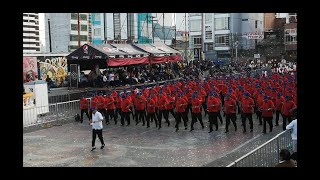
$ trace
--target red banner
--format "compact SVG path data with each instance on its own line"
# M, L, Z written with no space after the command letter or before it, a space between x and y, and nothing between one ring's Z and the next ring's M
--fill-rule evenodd
M174 62L181 61L182 60L182 56L181 55L177 55L175 56L169 56L168 59L169 62Z
M109 58L108 61L108 66L123 66L137 64L148 64L149 62L148 57L139 57L137 58Z
M156 57L151 57L151 62L152 64L163 63L168 62L168 56L158 56Z

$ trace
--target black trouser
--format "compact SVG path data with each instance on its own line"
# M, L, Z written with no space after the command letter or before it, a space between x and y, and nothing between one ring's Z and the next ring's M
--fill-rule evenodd
M292 119L291 121L291 116L287 116L282 114L283 120L283 130L286 130L286 123L288 120L288 124L291 123Z
M222 125L223 123L222 116L221 115L221 111L218 111L217 113L217 117L218 117L221 123Z
M206 117L207 111L207 104L208 103L204 102L202 104L203 110L204 108L205 115Z
M132 112L122 112L121 115L122 113L121 118L121 125L124 125L124 119L126 119L127 123L127 125L130 125L130 113Z
M260 125L262 125L262 111L258 110L256 112L259 122Z
M184 125L187 129L187 117L186 112L176 112L176 123L175 128L178 129L179 129L179 124L181 121L181 117L184 122Z
M246 119L248 118L250 126L250 130L253 130L253 124L252 117L252 113L243 113L242 122L244 131L246 131Z
M204 127L204 125L202 120L202 116L201 112L197 113L191 113L192 117L191 128L192 130L193 128L194 123L198 120L197 119L199 120L202 127L203 129Z
M230 114L226 114L226 127L225 125L227 133L228 131L228 127L230 123L230 118L234 126L236 132L237 128L236 119L236 113L232 113Z
M270 133L272 131L273 127L273 122L272 121L273 117L263 117L263 133L266 133L266 122L268 122L270 130Z
M90 118L91 120L89 113L88 114L88 109L81 109L81 119L80 119L82 124L83 120L83 113L85 113L90 121Z
M240 104L238 101L236 102L238 109L238 114L240 114L241 113Z
M114 116L115 120L116 122L118 118L118 113L121 117L121 112L122 114L121 108L116 108Z
M104 141L102 135L102 129L98 130L99 129L95 130L97 129L93 129L92 134L92 147L96 147L95 146L96 135L98 135L98 137L102 145L104 145Z
M113 117L115 122L117 121L115 118L115 114L114 109L107 109L106 117L106 121L109 122L109 116L111 120Z
M161 128L162 115L163 115L167 123L169 122L168 117L166 114L167 114L167 110L163 109L165 110L159 110L158 118L159 128Z
M220 94L222 105L223 107L224 105L224 96L221 92Z
M110 122L109 121L109 119L107 119L107 116L106 109L104 108L101 109L100 107L98 110L101 114L102 112L102 114L105 118L106 119L106 123Z
M148 111L146 118L148 128L150 125L150 119L151 117L151 121L155 121L156 126L156 128L158 124L157 121L155 113L149 112Z
M174 109L169 109L168 111L167 109L166 117L167 115L167 119L169 119L169 111L171 113L175 120L176 118L176 112L175 114Z
M217 131L218 129L218 124L217 120L218 112L208 112L209 123L209 127L210 131L213 131L213 124L215 124L216 128Z
M187 122L189 121L188 116L190 110L191 113L192 104L188 104L186 108L186 112Z
M145 122L145 119L146 115L145 114L145 110L136 110L137 117L136 121L138 124L138 118L140 122L142 120L144 126Z
M279 125L279 116L281 113L281 111L280 110L276 110L276 125Z

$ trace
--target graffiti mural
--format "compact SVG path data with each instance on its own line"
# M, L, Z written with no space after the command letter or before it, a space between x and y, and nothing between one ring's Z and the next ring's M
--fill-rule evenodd
M67 59L64 57L59 56L61 57L53 56L55 57L50 57L46 56L48 57L37 57L38 59L39 64L40 68L40 78L44 81L47 77L48 76L52 79L54 86L59 87L60 87L64 86L66 78L68 73L67 64Z
M23 57L23 82L25 82L34 81L37 75L38 75L37 68L37 61L36 57Z

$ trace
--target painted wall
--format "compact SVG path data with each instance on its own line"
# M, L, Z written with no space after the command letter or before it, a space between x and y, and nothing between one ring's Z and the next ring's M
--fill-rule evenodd
M34 81L35 77L36 76L38 75L37 68L37 61L36 57L23 57L23 82L26 82L27 80L27 76L30 76L30 81Z

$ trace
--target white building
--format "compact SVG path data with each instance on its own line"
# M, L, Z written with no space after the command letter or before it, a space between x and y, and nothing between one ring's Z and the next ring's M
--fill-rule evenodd
M192 50L193 48L195 59L201 59L200 56L204 51L205 58L214 59L218 59L231 58L232 50L234 47L234 42L238 41L239 43L238 49L255 49L255 46L259 40L252 39L248 39L243 35L246 33L258 32L263 33L264 18L263 13L189 13L189 22L190 36L189 45Z
M39 13L23 13L23 53L39 53L40 51L40 44L39 25Z

